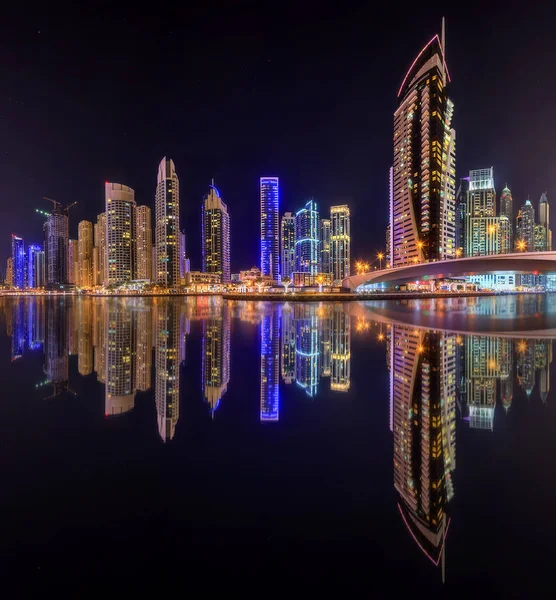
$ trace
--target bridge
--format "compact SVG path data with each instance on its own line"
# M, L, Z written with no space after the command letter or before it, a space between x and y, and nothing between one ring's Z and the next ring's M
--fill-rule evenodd
M428 279L454 278L472 275L483 275L489 273L512 272L523 274L537 274L556 273L556 251L547 251L545 252L526 252L461 258L412 264L388 269L378 270L351 276L343 280L343 288L352 292L356 291L361 285L378 284L399 284L417 280Z

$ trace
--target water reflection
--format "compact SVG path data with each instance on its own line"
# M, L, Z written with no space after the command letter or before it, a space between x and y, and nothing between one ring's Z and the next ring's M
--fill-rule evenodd
M187 389L188 395L200 391L207 413L214 419L233 381L234 322L257 327L260 356L260 399L251 405L260 423L280 423L281 401L292 402L293 393L312 402L326 389L339 398L352 393L352 345L377 346L387 362L384 377L389 376L389 422L393 443L393 481L397 496L397 509L410 537L423 554L444 573L446 541L450 526L450 504L455 495L456 433L463 428L482 430L481 435L489 435L512 409L515 393L522 391L527 401L549 402L556 305L551 296L513 297L486 299L409 301L401 303L322 303L280 304L244 301L227 304L218 299L172 300L168 299L4 298L2 311L7 335L11 338L11 361L21 361L26 353L43 356L44 378L34 382L51 399L66 392L75 393L70 387L70 356L77 354L77 374L93 383L92 374L103 386L105 416L111 420L134 409L138 392L153 392L159 438L166 443L174 439L184 403L186 350L200 350L200 384L197 390ZM237 386L257 368L241 364ZM188 348L193 323L200 335L200 343ZM369 387L364 366L359 371L361 390Z

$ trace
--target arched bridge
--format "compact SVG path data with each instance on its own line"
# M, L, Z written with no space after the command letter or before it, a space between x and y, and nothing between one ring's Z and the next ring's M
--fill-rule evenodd
M378 270L367 273L351 276L343 280L343 288L354 292L360 285L384 283L397 284L427 278L446 278L479 275L496 272L514 272L524 274L542 274L556 272L556 251L548 251L546 252L527 252L475 257L469 257L415 264L388 269Z

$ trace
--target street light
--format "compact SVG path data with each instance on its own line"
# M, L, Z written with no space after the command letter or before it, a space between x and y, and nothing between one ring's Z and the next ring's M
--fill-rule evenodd
M527 245L525 241L524 240L520 240L517 242L517 246L520 251L524 251L525 250Z
M381 252L379 252L377 256L379 260L379 267L381 271L382 269L382 259L384 258L384 254Z
M322 286L324 282L324 278L322 274L317 276L316 280L319 286L319 292L322 293Z

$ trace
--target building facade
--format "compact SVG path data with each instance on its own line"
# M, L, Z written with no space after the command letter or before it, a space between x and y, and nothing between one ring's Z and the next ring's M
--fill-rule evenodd
M280 267L280 242L279 219L279 177L260 177L260 204L261 226L261 271L264 276L269 276L273 280L278 281L281 272Z
M446 66L443 44L437 34L420 52L404 78L398 93L398 107L394 114L394 135L393 190L390 210L392 267L418 262L455 258L455 132L451 127L453 112L453 104L447 93L449 78Z
M550 209L546 191L540 196L539 209L539 224L542 229L544 239L543 241L542 250L548 251L552 250L552 233L550 229Z
M180 235L180 229L179 225L180 213L179 181L173 160L164 157L159 164L155 197L155 235L156 261L154 277L158 284L167 287L172 287L179 284L180 270L180 253L179 249Z
M78 226L78 274L79 278L78 285L82 287L89 288L94 285L93 256L93 225L90 221L82 220Z
M204 198L202 206L202 271L206 273L214 273L219 275L222 283L229 283L231 278L230 265L230 219L227 207L214 184L214 179L208 193Z
M94 244L93 257L94 285L105 285L107 278L106 261L107 257L106 238L106 213L104 212L97 216L97 221L94 227Z
M314 199L309 199L303 208L296 212L296 272L315 274L319 271L320 257L319 231L320 222L318 208Z
M292 275L296 268L295 262L296 250L296 220L294 215L290 212L286 212L281 219L281 230L280 234L281 248L281 277L284 278L286 277L291 279Z
M24 242L22 238L12 234L12 287L22 290L25 288L26 274L26 260Z
M350 276L350 251L351 247L350 224L350 211L349 206L344 205L331 206L331 223L330 244L331 270L335 284L340 284L345 278Z
M69 284L78 285L79 283L79 273L78 254L79 256L78 247L78 240L74 239L70 239L68 242L68 262L67 271L68 275L67 279Z
M516 249L529 252L534 251L535 210L528 198L520 209L516 221Z
M136 248L136 269L135 278L141 280L152 280L152 232L151 209L145 205L141 205L136 208L135 230Z
M105 187L106 211L106 285L116 285L134 280L135 254L135 214L136 206L133 188L117 183L106 182Z
M504 216L509 220L510 227L509 242L510 252L514 247L514 242L513 225L514 221L513 212L513 199L511 191L506 184L506 185L502 191L500 198L500 211L499 213L501 217Z
M43 227L45 235L45 242L44 247L45 251L46 277L46 285L56 285L63 284L68 282L68 253L69 231L69 220L67 215L59 212L54 212L47 217Z
M331 232L331 219L321 219L320 232L320 266L319 271L322 273L331 273L331 244L330 240Z

